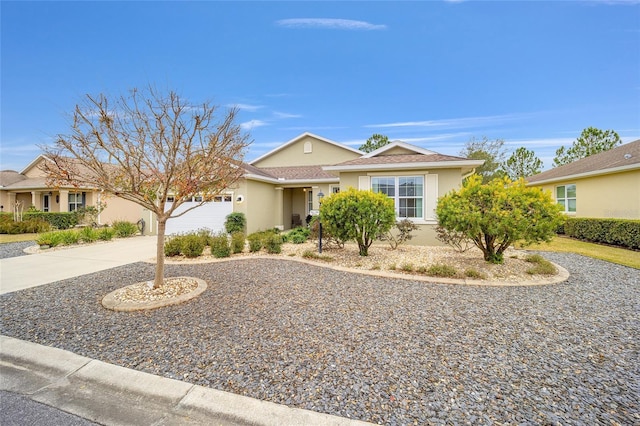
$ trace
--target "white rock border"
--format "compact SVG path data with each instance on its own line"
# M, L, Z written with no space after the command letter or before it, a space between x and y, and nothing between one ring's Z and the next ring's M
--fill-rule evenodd
M127 312L156 309L167 306L183 303L198 296L207 289L207 283L201 279L193 277L170 277L173 278L183 278L195 280L198 284L197 288L189 293L183 294L177 297L145 302L134 302L120 301L114 295L123 288L121 288L117 289L104 296L101 302L104 308L114 311ZM131 287L141 283L135 283L124 288Z

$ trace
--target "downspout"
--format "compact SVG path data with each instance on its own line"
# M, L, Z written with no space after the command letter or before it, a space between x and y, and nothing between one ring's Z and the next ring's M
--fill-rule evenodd
M473 168L470 172L462 176L462 180L463 180L475 173L476 169L477 168Z

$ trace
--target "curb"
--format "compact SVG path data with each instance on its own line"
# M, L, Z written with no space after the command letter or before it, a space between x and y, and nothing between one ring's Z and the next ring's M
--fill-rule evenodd
M78 355L68 351L0 335L0 363L2 378L0 389L24 395L36 401L102 424L117 425L143 424L242 425L304 425L363 426L369 423L287 406L217 390L122 367Z

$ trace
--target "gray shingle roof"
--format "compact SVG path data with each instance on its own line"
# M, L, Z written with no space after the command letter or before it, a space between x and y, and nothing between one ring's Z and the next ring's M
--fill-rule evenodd
M636 164L640 169L640 140L636 140L604 152L587 157L565 165L554 168L530 177L525 180L530 183L558 180L586 174L595 175L600 173L604 174L610 172L614 169L629 167L633 168Z

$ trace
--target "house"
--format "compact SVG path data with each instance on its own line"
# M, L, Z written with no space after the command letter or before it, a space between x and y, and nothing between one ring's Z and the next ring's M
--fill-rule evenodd
M544 190L549 190L558 204L562 205L567 215L578 217L605 218L640 219L640 139L601 153L595 154L568 164L551 169L526 179L528 186L540 187Z
M12 170L0 171L0 210L4 212L26 212L30 207L45 212L67 212L74 211L81 207L94 206L101 204L106 204L106 208L100 213L99 222L103 224L107 224L117 220L136 222L142 217L142 208L136 204L101 192L91 188L85 188L65 187L53 188L47 185L45 174L40 168L41 163L48 160L44 155L40 155L19 173Z
M350 147L310 133L304 133L250 162L243 164L244 176L233 188L228 188L211 202L167 222L167 235L205 228L223 230L225 217L232 212L244 213L247 220L247 232L276 228L287 230L303 224L308 215L317 214L320 204L319 194L326 196L351 187L385 193L394 199L398 218L409 218L420 227L411 243L425 245L438 243L435 237L435 210L438 197L460 186L463 179L484 161L444 155L399 141L393 142L375 151L366 154ZM133 221L144 218L149 232L153 233L155 229L154 219L149 212L131 203L90 190L72 192L71 188L58 191L47 189L43 179L36 172L33 164L21 173L26 178L2 186L0 196L18 200L42 210L47 206L54 211L72 210L79 201L91 205L101 199L107 199L107 206L100 218L101 223L109 223L109 219L119 215ZM190 203L184 203L180 208L187 209ZM192 201L199 201L196 196Z

